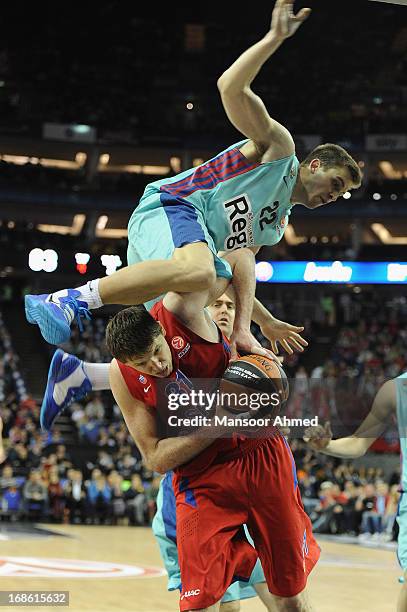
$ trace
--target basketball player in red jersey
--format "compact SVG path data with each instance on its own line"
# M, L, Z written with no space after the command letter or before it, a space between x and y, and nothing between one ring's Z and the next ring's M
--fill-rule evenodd
M277 610L312 611L305 590L308 575L318 559L319 550L312 535L310 522L303 509L297 485L295 464L285 438L274 429L269 437L261 439L209 439L192 435L162 438L157 431L157 378L168 379L168 385L187 385L192 377L220 377L227 367L229 359L229 345L202 306L215 300L216 295L170 293L148 313L141 307L134 307L121 311L110 321L107 331L107 345L116 359L112 362L110 378L112 391L145 462L152 469L163 473L174 468L174 488L177 506L177 542L182 582L180 609L216 611L223 594L235 579L248 579L257 559L257 552L242 535L242 524L246 523L253 538ZM219 281L218 296L225 291L225 281Z

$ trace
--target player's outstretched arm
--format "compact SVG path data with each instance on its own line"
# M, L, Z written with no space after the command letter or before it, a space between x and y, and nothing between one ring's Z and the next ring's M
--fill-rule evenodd
M379 436L384 432L391 422L391 418L396 410L396 393L394 381L392 380L383 384L376 395L373 404L372 409L352 436L338 439L332 441L332 433L329 421L323 426L310 427L305 431L304 440L313 450L329 455L341 458L356 458L364 455L368 449Z
M271 118L261 98L252 91L251 84L262 66L278 49L285 39L293 35L310 13L312 9L304 8L295 15L293 11L293 0L277 0L273 11L270 30L261 40L243 53L221 76L218 80L218 87L226 113L232 124L241 132L256 143L257 147L262 154L271 148L276 158L291 155L294 151L294 142L288 130L276 121Z
M153 410L142 402L137 400L131 396L123 380L117 362L113 360L110 369L110 378L111 390L120 409L130 433L140 451L146 466L153 471L164 473L188 462L214 442L214 438L204 438L190 435L173 438L162 439L157 436L156 415Z
M279 344L290 355L295 351L303 352L304 348L308 346L308 342L299 334L304 330L304 327L290 324L275 318L259 300L255 298L253 306L252 320L259 325L261 331L264 337L270 341L272 350L275 354L279 354Z

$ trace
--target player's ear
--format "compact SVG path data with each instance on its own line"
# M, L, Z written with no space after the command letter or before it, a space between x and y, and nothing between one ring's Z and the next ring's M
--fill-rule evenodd
M318 159L314 159L310 162L309 166L311 173L315 173L320 167L321 165L321 161Z

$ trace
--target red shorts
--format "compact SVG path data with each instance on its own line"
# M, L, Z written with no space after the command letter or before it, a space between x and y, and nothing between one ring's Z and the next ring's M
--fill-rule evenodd
M303 508L297 481L295 463L290 449L284 437L277 436L263 440L256 440L250 449L241 452L239 456L228 461L211 465L205 472L187 477L175 473L173 482L176 499L177 543L182 584L180 607L181 611L205 608L219 601L234 580L248 580L258 556L262 564L269 590L277 596L292 597L305 589L308 575L319 558L320 550L312 534L311 523ZM257 548L252 547L244 536L242 526L245 522Z

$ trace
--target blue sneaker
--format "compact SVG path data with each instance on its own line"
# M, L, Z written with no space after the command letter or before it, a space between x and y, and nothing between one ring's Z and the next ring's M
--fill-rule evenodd
M75 401L82 399L93 389L90 381L86 374L83 366L84 362L73 355L66 353L60 349L57 349L53 356L49 370L47 384L41 408L40 417L40 423L43 430L50 431L56 418L61 412Z
M79 300L80 292L74 289L67 289L66 291L53 294L29 295L25 296L25 307L26 317L29 323L36 324L40 327L41 334L45 340L51 344L61 344L69 340L70 336L70 325L73 319L76 318L81 331L83 331L81 317L84 316L90 320L90 315L87 302Z

